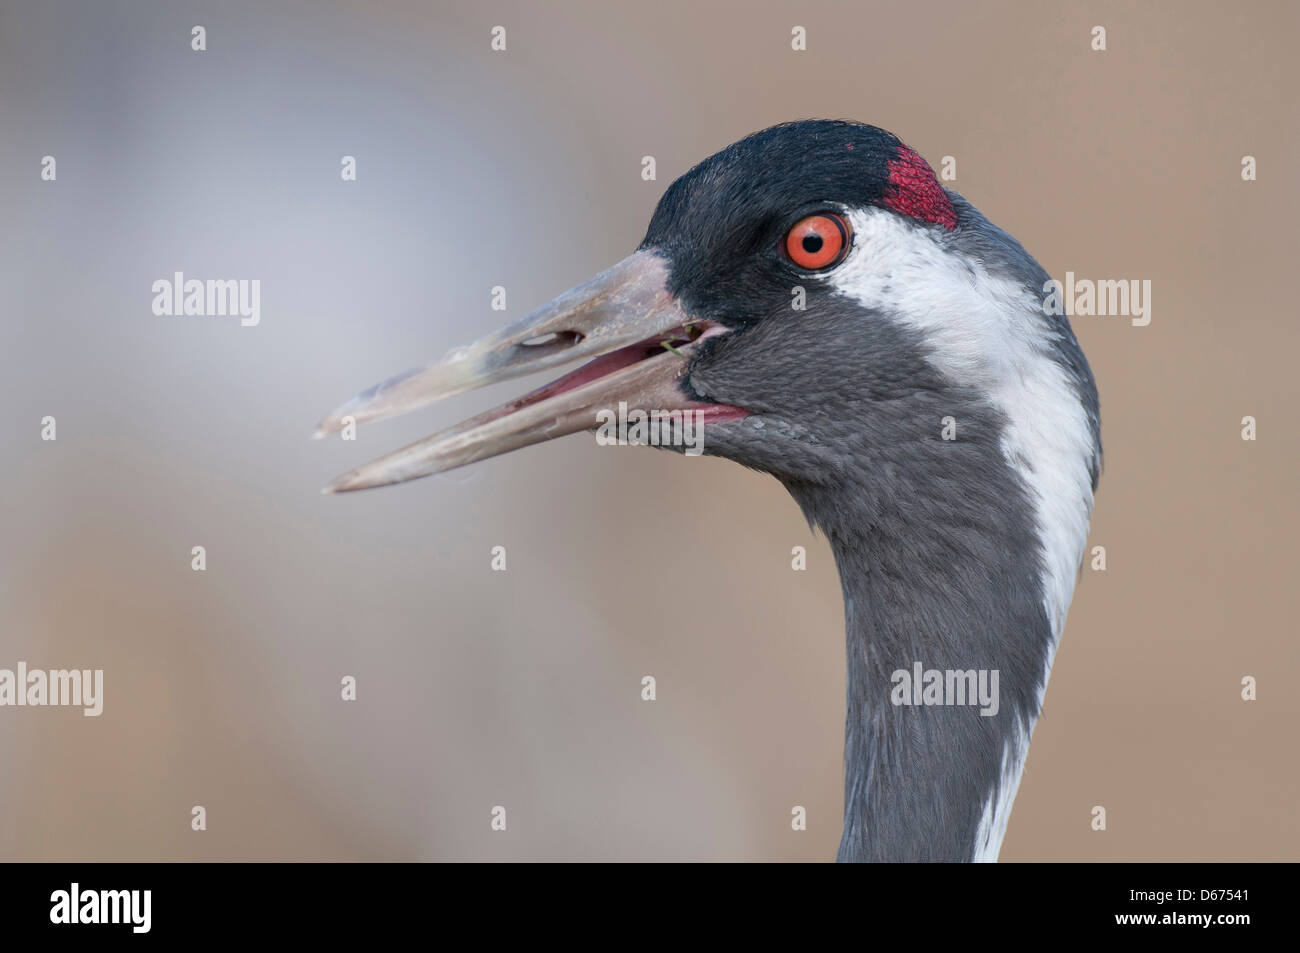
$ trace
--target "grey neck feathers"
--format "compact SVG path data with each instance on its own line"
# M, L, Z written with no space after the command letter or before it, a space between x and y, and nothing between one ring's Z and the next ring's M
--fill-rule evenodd
M1027 734L1036 718L1051 655L1052 635L1043 600L1040 550L1025 489L997 447L1001 423L993 410L969 407L962 411L966 440L912 443L906 458L876 459L863 468L861 483L786 484L811 520L825 532L834 552L844 592L847 636L847 693L844 826L839 861L972 861L982 817L1001 792L1005 752ZM980 704L894 705L899 670L913 673L918 662L924 670L975 672L988 686L997 671L996 714L982 715Z

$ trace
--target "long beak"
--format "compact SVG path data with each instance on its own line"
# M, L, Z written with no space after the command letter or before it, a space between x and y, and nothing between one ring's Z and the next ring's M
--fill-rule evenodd
M666 411L722 407L694 402L678 386L692 344L707 333L722 332L690 318L666 289L666 262L651 248L634 254L511 325L468 346L451 350L439 361L380 383L338 408L319 425L317 438L340 431L349 424L394 417L458 393L590 357L596 359L546 386L347 473L327 486L324 492L342 492L397 483L441 472L526 446L596 427L598 411L626 402L629 408Z

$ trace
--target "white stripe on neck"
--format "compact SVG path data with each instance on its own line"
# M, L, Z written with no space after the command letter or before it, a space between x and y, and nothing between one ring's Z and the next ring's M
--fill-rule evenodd
M1008 420L1001 447L1009 464L1022 478L1030 493L1042 552L1044 603L1052 638L1039 692L1039 709L1067 614L1084 549L1093 500L1090 469L1095 440L1079 392L1064 368L1053 357L1055 332L1041 311L1041 302L1024 284L990 274L982 262L962 255L934 229L917 226L888 211L873 208L845 210L854 231L853 248L843 264L825 277L840 293L921 333L932 350L928 360L952 381L982 389ZM1022 726L1004 748L1001 781L986 803L972 852L975 861L996 861L1029 748L1033 723Z

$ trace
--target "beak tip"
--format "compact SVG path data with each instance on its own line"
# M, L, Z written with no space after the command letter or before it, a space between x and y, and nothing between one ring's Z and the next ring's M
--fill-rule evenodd
M345 414L345 407L335 411L319 421L312 436L313 440L320 440L338 432L342 429L343 418Z
M373 476L368 476L360 470L354 470L339 476L322 488L322 495L337 495L379 486L386 485L388 481L376 480Z
M321 495L337 495L350 489L348 475L340 476L321 488Z

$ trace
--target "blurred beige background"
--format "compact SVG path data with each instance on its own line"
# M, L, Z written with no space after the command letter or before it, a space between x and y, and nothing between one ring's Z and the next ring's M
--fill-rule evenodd
M956 188L1022 241L1052 274L1152 280L1152 323L1075 318L1101 389L1106 465L1090 542L1108 548L1108 571L1083 574L1002 854L1004 860L1294 859L1300 857L1297 610L1296 253L1296 4L1048 4L509 3L3 3L0 7L0 253L3 491L0 495L0 666L104 668L105 712L98 720L69 709L0 709L0 859L830 860L840 834L844 651L839 587L829 553L776 482L727 463L571 438L403 488L337 499L317 495L326 479L520 389L512 386L361 431L357 444L307 439L318 417L363 387L514 318L634 249L663 188L693 163L743 135L777 121L818 116L858 118L895 131L933 162L957 157ZM262 322L153 316L151 282L174 273L262 279ZM809 546L809 572L790 572L791 546ZM808 807L808 832L789 830L790 805ZM494 284L509 288L508 314L487 307ZM639 700L641 675L658 677L658 702ZM342 155L357 156L359 181L339 181ZM659 181L640 181L640 157L657 156ZM358 677L358 702L338 700L344 674ZM507 26L508 52L489 52L493 25ZM1259 678L1259 701L1239 700L1244 674ZM488 569L494 545L508 547L508 573ZM58 442L39 441L42 416L58 418ZM1258 157L1259 181L1240 180L1242 155ZM792 25L807 27L809 51L790 51ZM57 157L57 183L38 180L44 154ZM506 805L509 830L490 832L489 811ZM188 48L193 24L207 28L207 53ZM208 831L190 831L192 805L207 807ZM1245 414L1259 419L1257 443L1238 437ZM1095 804L1110 812L1105 834L1088 828ZM193 545L207 547L208 571L190 571ZM1108 51L1089 49L1095 24L1107 27Z

